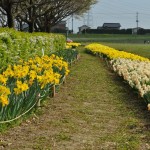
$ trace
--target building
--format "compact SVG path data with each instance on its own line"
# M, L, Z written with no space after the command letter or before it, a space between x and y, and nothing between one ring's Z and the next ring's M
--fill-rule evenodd
M135 28L132 28L132 34L137 34L138 32L138 30L144 29L140 27L136 28L138 27Z
M66 25L66 21L62 21L60 22L51 28L51 32L66 32L67 28Z
M83 26L79 27L79 33L82 33L84 30L86 32L87 29L90 29L90 27L86 25L81 25Z
M102 26L98 26L97 29L99 30L104 28Z
M121 26L120 23L104 23L102 27L102 29L112 29L110 30L114 29L119 30Z

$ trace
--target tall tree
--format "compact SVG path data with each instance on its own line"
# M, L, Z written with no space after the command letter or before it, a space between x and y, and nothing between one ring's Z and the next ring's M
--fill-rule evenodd
M8 27L13 28L14 28L15 24L14 25L14 20L17 14L19 9L18 8L18 4L22 2L23 1L25 0L0 0L0 6L1 10L0 8L1 13L5 14L3 13L5 12L6 17L7 15L7 21Z
M65 18L73 14L81 14L89 9L91 5L97 2L97 0L0 0L0 8L1 14L4 14L4 11L7 17L7 21L8 27L14 27L14 18L18 21L20 25L24 22L28 24L29 26L29 32L33 32L35 29L41 31L50 32L51 27L52 27Z
M17 18L22 20L22 21L27 23L29 26L29 32L33 32L34 31L35 23L36 19L41 16L42 16L48 11L50 6L48 2L50 1L47 0L26 0L20 4L20 9L22 10L18 13Z
M47 32L49 32L51 28L52 27L65 18L73 14L81 14L89 9L91 5L95 3L97 1L93 0L69 0L71 1L65 0L54 0L56 1L51 1L51 3L49 3L50 8L49 11L46 12L44 16L39 16L36 20L36 22L41 29L42 31L43 29Z

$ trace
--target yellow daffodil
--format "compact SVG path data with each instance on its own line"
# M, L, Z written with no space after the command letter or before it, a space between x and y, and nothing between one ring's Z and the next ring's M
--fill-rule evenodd
M9 65L7 69L3 72L3 75L6 77L13 77L14 75L14 71L13 71L11 66Z
M71 42L66 44L66 49L74 47L77 47L81 45L80 43Z
M6 96L0 96L0 102L1 102L3 107L9 104L8 97Z
M6 104L7 106L9 102L8 99L8 95L12 94L10 93L10 89L4 86L0 85L0 103L1 101L3 108Z
M17 80L16 85L18 87L14 88L14 91L16 95L17 95L23 92L28 90L28 88L29 88L27 83L22 83L21 81Z
M121 51L119 51L113 48L99 44L93 43L94 44L90 44L85 47L85 49L89 50L90 51L95 54L104 55L108 58L110 59L125 58L135 60L145 61L149 62L150 60L146 58L133 54L127 52Z
M4 75L0 74L0 83L3 83L1 84L6 85L6 83L8 79L8 77L7 79Z

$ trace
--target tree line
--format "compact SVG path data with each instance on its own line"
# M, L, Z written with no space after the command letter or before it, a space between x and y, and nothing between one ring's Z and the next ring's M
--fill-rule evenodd
M15 28L16 24L18 26L18 30L23 30L23 26L24 24L28 24L29 30L29 32L37 31L42 32L50 32L51 28L64 19L69 16L74 14L75 15L81 15L89 9L91 5L95 4L98 0L0 0L0 25L3 27Z

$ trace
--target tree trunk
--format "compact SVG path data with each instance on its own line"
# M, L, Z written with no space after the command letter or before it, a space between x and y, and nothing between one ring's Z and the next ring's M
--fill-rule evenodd
M50 33L50 25L48 23L46 26L46 32L49 33Z
M51 29L48 28L49 24L48 16L46 14L44 17L43 24L44 22L43 27L43 31L45 32L49 32L47 33L51 32L49 30Z
M28 7L29 19L30 20L28 24L29 26L29 31L31 34L34 30L34 20L33 7L30 7L29 9ZM30 5L33 5L33 0L31 0L29 1Z
M7 10L7 17L8 21L7 19L8 25L9 28L14 28L15 27L14 24L14 17L12 13L12 9L11 6L9 10Z
M22 21L19 21L20 32L21 31L23 31L23 28Z
M34 22L30 22L29 24L28 22L29 27L29 31L30 33L34 32Z

